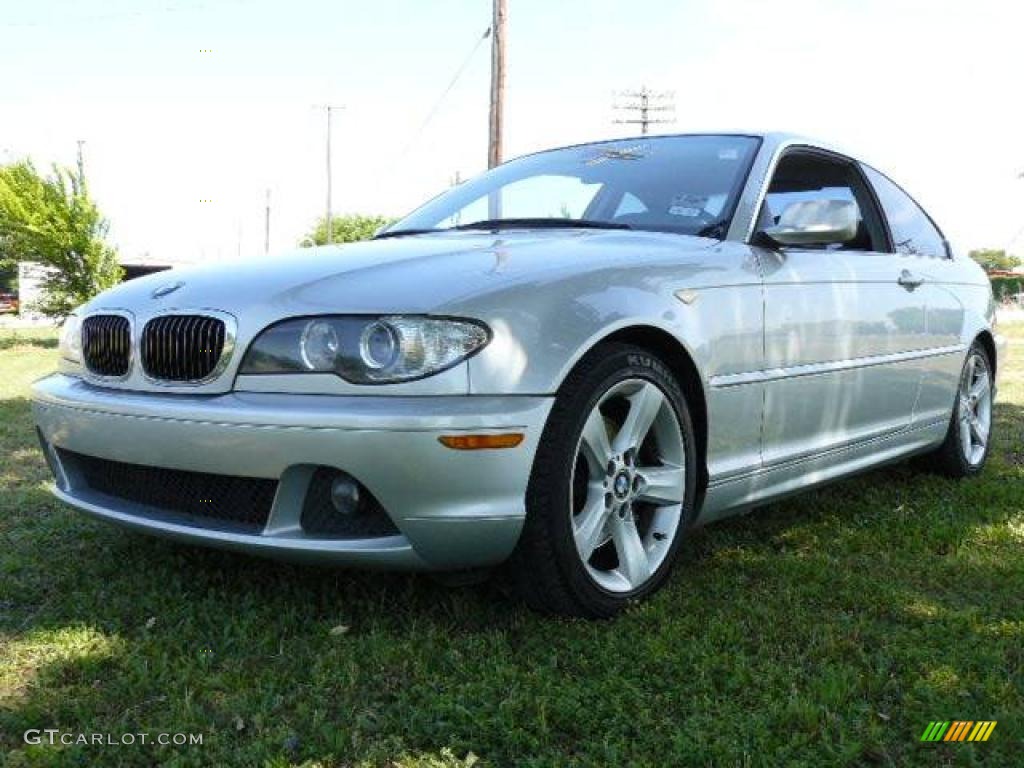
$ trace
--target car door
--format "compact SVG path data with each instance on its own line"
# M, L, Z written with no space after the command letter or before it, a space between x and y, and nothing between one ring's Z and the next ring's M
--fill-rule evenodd
M909 426L922 374L922 363L913 353L926 344L926 300L902 271L904 267L890 251L887 230L874 198L858 166L851 159L818 150L798 147L787 149L778 162L767 191L758 224L763 228L776 220L788 204L809 200L853 200L859 212L858 236L841 246L759 248L764 276L765 348L765 399L762 454L765 466L804 458L902 430Z

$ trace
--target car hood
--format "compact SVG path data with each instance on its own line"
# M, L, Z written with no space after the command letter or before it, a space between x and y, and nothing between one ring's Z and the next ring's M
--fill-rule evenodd
M710 239L649 232L562 230L557 231L488 233L467 231L392 238L351 244L294 250L269 257L172 270L126 282L98 296L86 310L122 308L147 314L176 308L219 309L243 317L251 307L258 306L262 315L290 316L330 312L375 313L425 313L442 311L445 307L524 280L538 283L611 268L627 268L669 260L682 267L688 253L695 263L701 253L717 242Z

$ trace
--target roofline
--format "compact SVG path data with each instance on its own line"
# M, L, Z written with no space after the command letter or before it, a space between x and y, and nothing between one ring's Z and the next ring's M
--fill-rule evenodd
M609 138L549 147L522 154L505 161L505 163L550 152L569 149L576 149L612 143L694 137L709 137L713 136L757 139L774 151L775 147L784 146L801 145L837 153L858 161L864 162L860 157L832 143L792 132L776 131L693 131L689 132L648 134Z

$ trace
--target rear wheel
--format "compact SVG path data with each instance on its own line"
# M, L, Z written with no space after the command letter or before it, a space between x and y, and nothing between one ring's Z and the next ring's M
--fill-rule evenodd
M522 538L508 566L515 591L532 607L550 612L589 617L607 617L658 589L668 575L694 510L696 465L694 432L684 397L673 376L658 358L638 347L610 343L593 350L569 377L556 399L536 457L527 494L527 517Z
M992 434L993 378L991 362L983 345L976 341L971 347L963 367L956 400L945 441L934 454L935 468L950 477L959 478L970 476L981 471L988 456Z

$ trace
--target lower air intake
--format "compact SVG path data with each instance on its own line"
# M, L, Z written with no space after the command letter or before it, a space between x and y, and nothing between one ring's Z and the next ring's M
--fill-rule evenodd
M278 485L277 480L220 475L169 469L117 462L58 449L61 463L67 465L92 491L162 513L181 516L183 522L201 527L226 527L253 532L260 532L267 522ZM140 516L153 516L145 510L139 510Z

